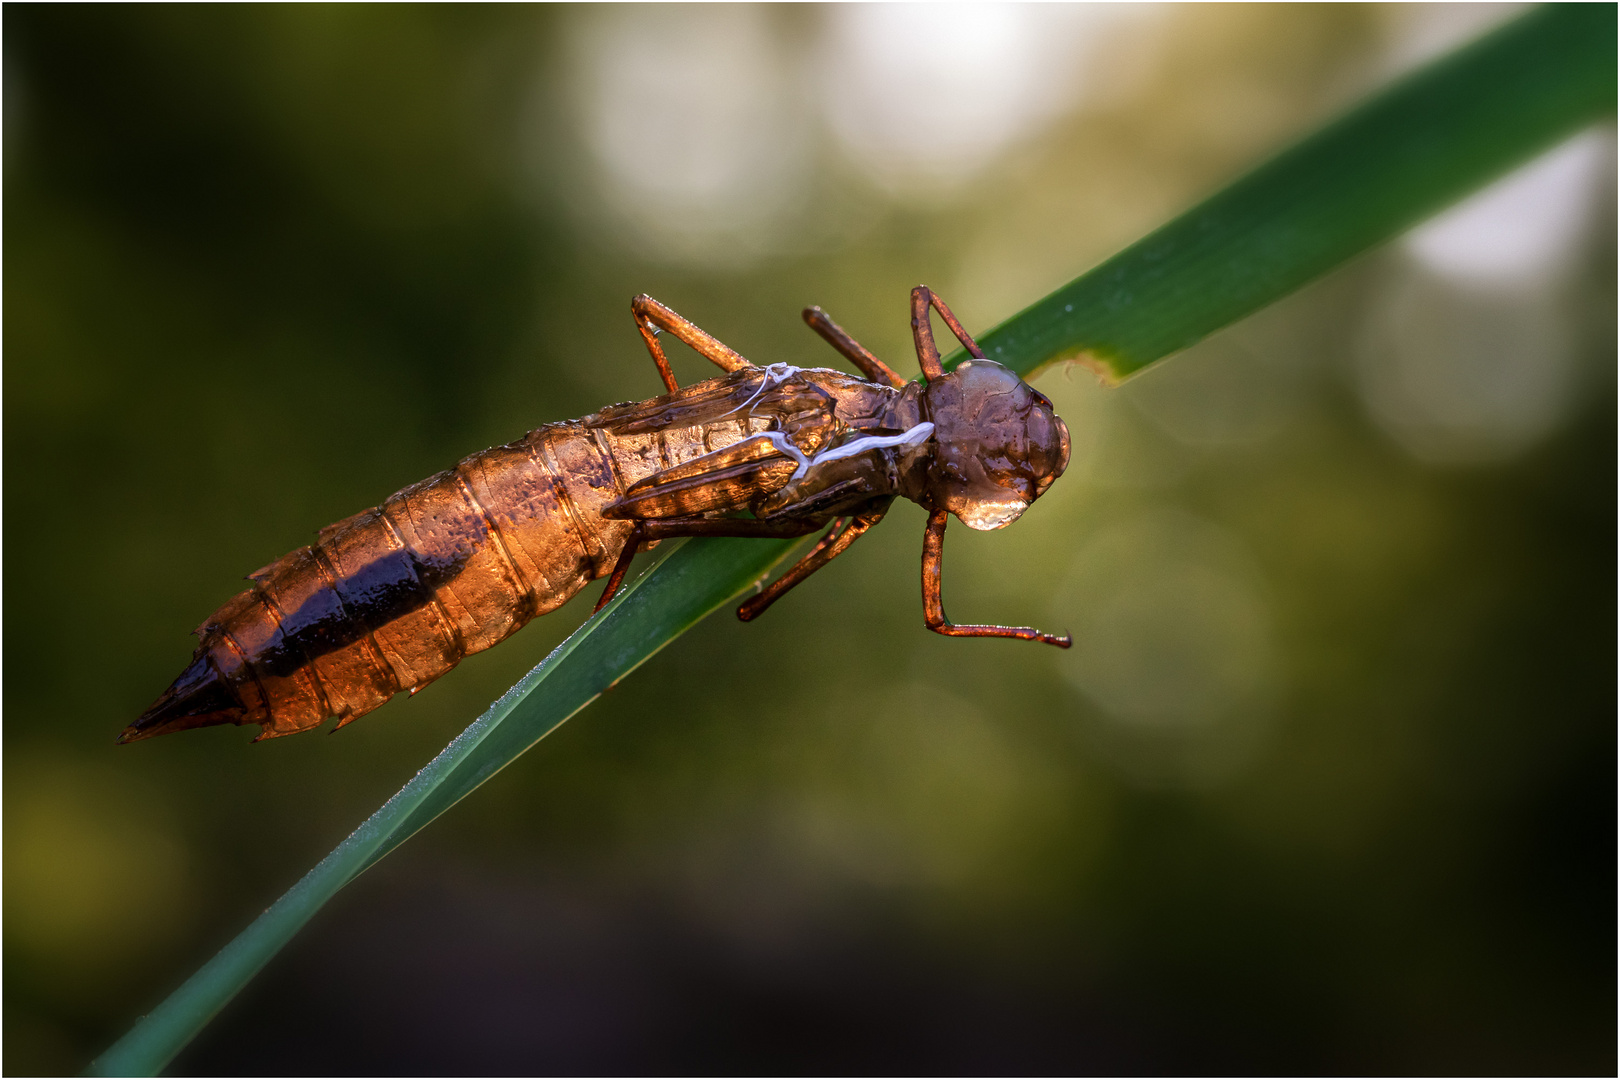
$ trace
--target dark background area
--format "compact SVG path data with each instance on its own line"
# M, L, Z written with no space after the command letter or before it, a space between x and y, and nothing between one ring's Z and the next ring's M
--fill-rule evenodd
M941 638L923 630L916 575L924 515L909 505L755 625L715 615L339 895L172 1066L180 1074L787 1073L1614 1073L1615 1067L1615 152L1612 129L1587 134L1462 216L1375 253L1114 391L1059 369L1038 378L1076 435L1072 469L1016 527L983 536L952 530L946 582L952 617L1073 630L1075 650ZM628 316L629 296L649 291L758 362L834 365L797 313L817 302L900 371L911 371L906 290L931 283L975 331L1008 317L1426 55L1470 36L1491 13L1363 6L1157 9L58 7L8 5L4 17L4 1071L78 1072L310 867L583 618L598 590L345 730L248 745L248 731L217 728L120 748L112 739L183 667L194 627L258 567L338 520L480 448L660 387ZM919 87L941 96L928 125L906 110ZM708 374L689 352L675 359L682 381Z

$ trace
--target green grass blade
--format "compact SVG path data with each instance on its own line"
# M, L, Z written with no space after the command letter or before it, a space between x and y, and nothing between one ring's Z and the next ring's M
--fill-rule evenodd
M1616 108L1616 6L1608 3L1545 6L1397 83L1191 210L979 338L988 356L1028 373L1056 360L1080 360L1111 383L1119 380L1284 296L1343 262L1380 243Z
M1107 378L1119 379L1262 307L1481 185L1587 123L1613 111L1615 91L1615 8L1611 4L1544 7L1401 82L1062 289L981 337L989 355L1026 374L1057 359L1087 361ZM690 541L664 558L515 686L302 880L90 1067L96 1075L150 1075L163 1067L338 890L691 626L748 588L788 555L792 541Z
M523 752L675 638L772 570L798 541L692 540L674 547L653 569L625 586L611 604L582 627L482 715L403 788L244 931L89 1067L92 1075L152 1075L165 1066L340 888Z

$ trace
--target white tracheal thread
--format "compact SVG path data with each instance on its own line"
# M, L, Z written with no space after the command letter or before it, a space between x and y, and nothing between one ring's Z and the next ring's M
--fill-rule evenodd
M767 389L780 384L803 370L785 363L774 363L761 368L764 378L749 399L722 416L728 416L751 406Z
M841 445L821 451L812 458L807 458L782 432L765 432L752 437L766 439L777 449L798 462L798 467L788 483L797 482L812 467L878 449L896 447L910 448L925 442L934 432L934 423L922 422L902 434L893 436L864 436Z
M737 443L694 459L686 464L696 466L707 458L732 451L757 439L765 440L781 453L797 462L797 468L787 483L797 482L814 466L850 457L873 450L888 448L911 448L922 444L932 435L935 425L931 422L922 422L901 434L893 436L864 436L844 444L821 451L812 458L808 457L781 432L775 431L757 433L741 440Z

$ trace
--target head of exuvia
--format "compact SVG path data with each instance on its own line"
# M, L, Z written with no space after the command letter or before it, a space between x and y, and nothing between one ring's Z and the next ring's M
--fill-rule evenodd
M1066 469L1070 452L1069 432L1048 398L1024 382L1011 369L989 360L971 359L926 385L921 394L921 419L934 423L932 453L924 456L912 478L913 498L927 507L946 509L973 530L992 530L1006 526L1019 517Z

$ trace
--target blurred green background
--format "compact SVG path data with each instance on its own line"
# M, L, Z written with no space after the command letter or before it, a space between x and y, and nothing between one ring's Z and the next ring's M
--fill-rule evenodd
M1111 392L1078 370L1039 378L1075 435L1071 470L1013 529L950 535L945 589L953 617L1072 630L1071 652L927 634L917 591L923 512L909 505L753 626L722 614L698 627L338 897L173 1066L176 1073L1185 1072L1613 1073L1615 1057L1615 146L1612 128L1585 134L1441 219ZM194 970L581 621L598 590L332 738L312 734L249 747L247 731L217 728L123 748L112 741L190 658L189 631L261 565L394 490L531 427L660 389L628 314L629 296L649 291L758 362L835 363L797 314L817 302L896 368L912 370L906 291L927 281L979 330L1052 290L1382 83L1511 11L1444 7L230 7L17 7L4 10L4 1071L75 1072ZM711 373L682 352L683 381Z

